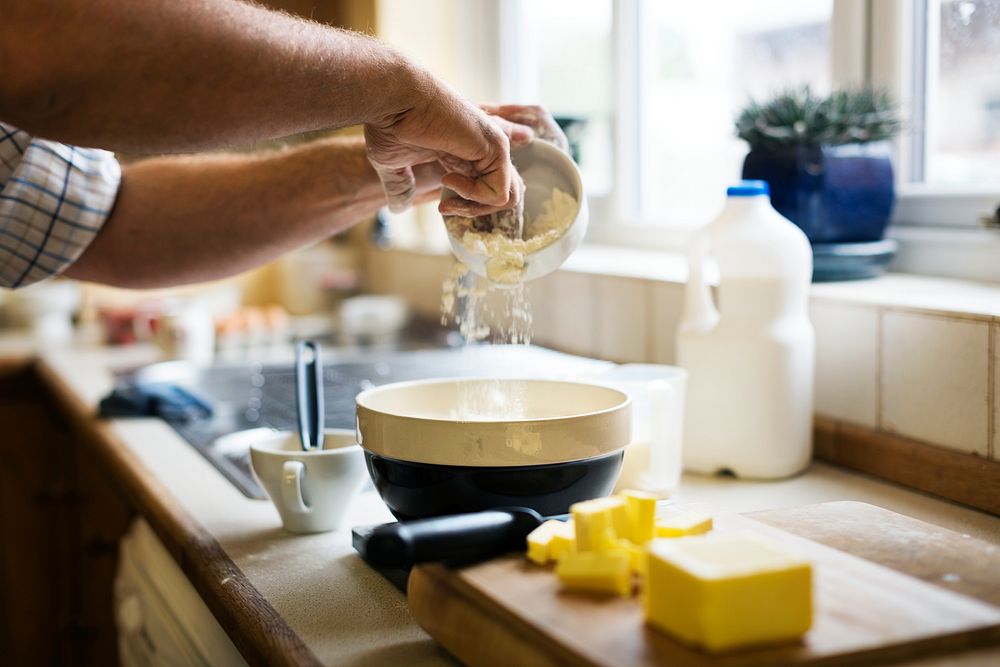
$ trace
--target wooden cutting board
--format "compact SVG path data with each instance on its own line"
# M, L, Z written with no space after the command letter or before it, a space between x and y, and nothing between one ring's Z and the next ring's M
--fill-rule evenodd
M716 517L716 530L748 529L776 539L810 558L814 564L815 625L800 643L713 656L691 649L644 625L639 600L562 593L552 569L533 565L515 554L459 570L436 564L415 567L409 579L408 597L411 612L423 628L457 658L471 667L545 666L575 664L601 666L703 665L738 666L789 664L865 664L908 659L1000 643L1000 548L942 528L863 503L835 502L788 510ZM1000 661L1000 650L983 654L988 659Z

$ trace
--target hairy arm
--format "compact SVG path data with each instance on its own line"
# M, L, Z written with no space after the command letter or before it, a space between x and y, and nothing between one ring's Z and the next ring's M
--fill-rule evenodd
M192 151L250 142L311 130L384 120L405 112L431 77L377 40L303 20L237 0L5 0L0 31L0 117L38 136L63 142L138 153Z
M78 279L131 288L150 288L217 279L253 268L291 250L326 237L372 215L386 201L378 178L367 160L365 146L361 139L326 139L297 148L256 155L170 156L146 160L125 168L117 203L103 230L65 275ZM417 201L437 196L441 173L429 165L417 169Z

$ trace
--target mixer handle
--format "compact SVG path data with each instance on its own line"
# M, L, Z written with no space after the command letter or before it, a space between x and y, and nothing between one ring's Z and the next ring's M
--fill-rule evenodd
M493 510L405 521L378 526L355 541L355 547L366 562L378 567L406 567L425 562L443 561L453 564L466 564L483 560L507 552L526 549L526 536L543 521L543 517L530 508L500 508Z

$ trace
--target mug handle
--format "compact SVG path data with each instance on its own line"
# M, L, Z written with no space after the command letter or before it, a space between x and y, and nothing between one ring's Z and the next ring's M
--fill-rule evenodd
M284 462L282 469L281 492L282 502L286 509L301 514L307 514L311 512L311 508L305 502L302 485L304 481L305 467L301 461L291 460Z

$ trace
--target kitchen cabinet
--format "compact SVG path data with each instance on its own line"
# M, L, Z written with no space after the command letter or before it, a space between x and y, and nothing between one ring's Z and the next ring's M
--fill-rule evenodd
M5 665L109 665L117 663L116 638L112 615L112 583L117 563L117 545L133 514L122 495L97 462L88 457L79 437L51 403L28 364L0 364L0 544L0 641L4 647Z

